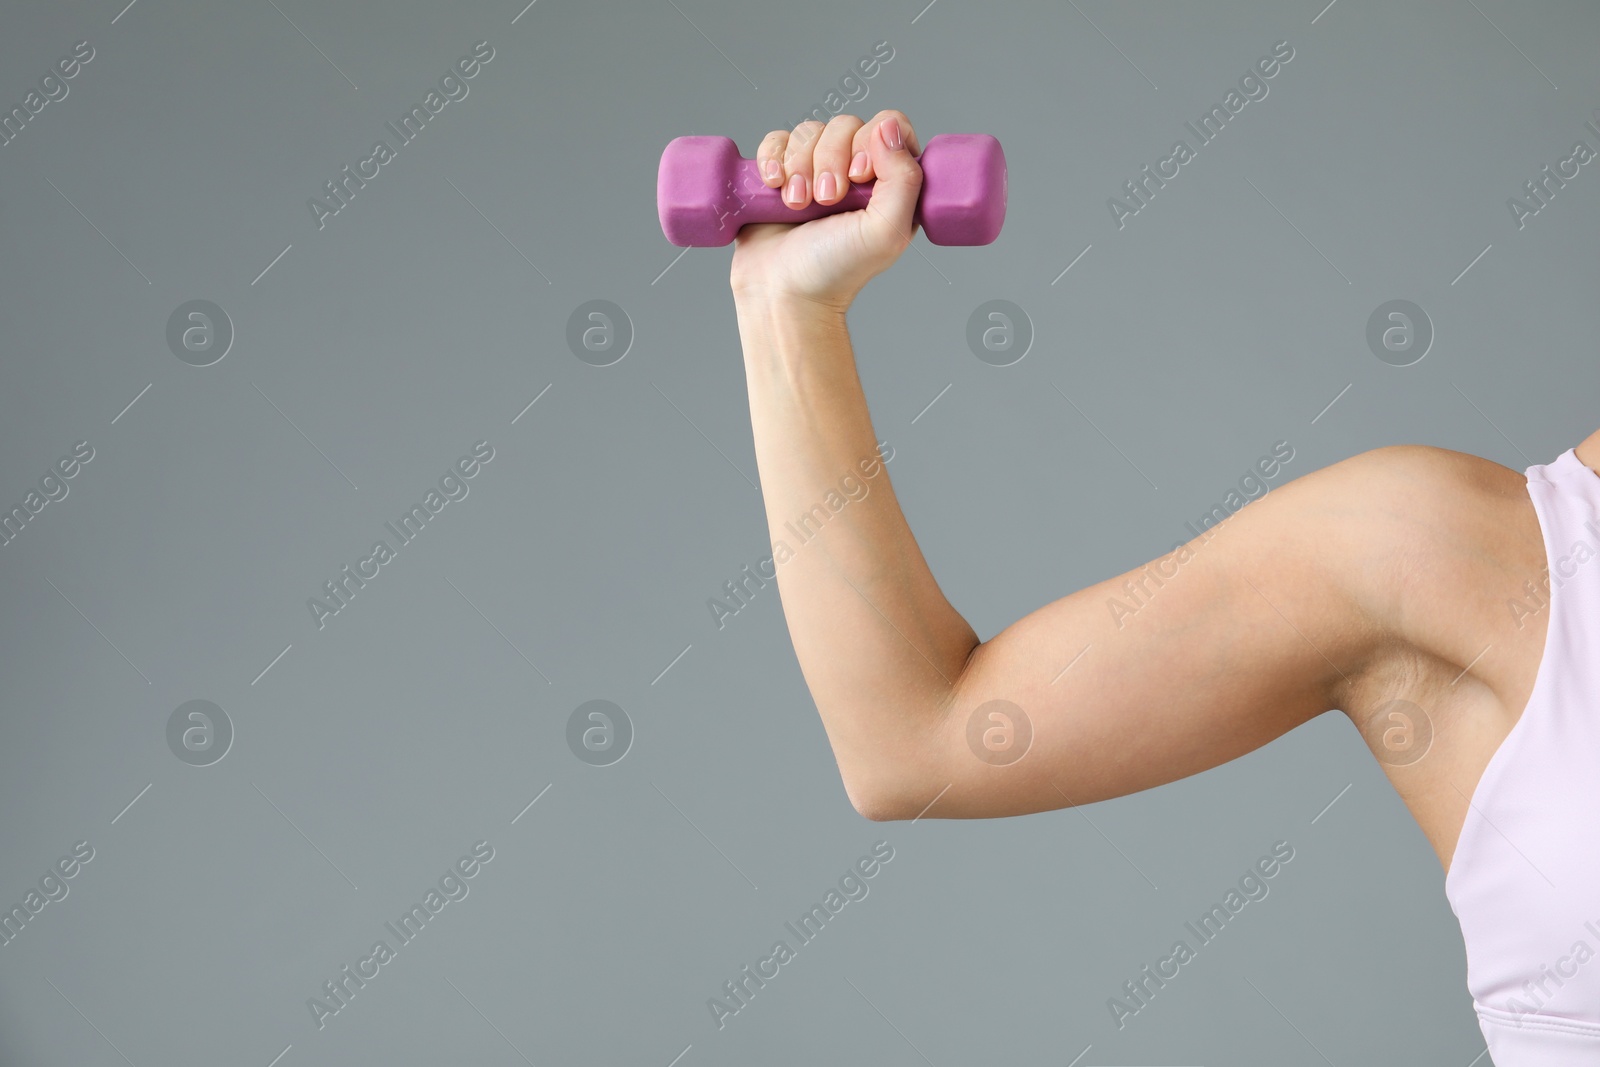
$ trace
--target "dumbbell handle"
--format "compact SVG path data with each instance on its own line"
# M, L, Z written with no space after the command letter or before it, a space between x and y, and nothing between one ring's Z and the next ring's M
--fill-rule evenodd
M866 207L876 183L848 183L845 196L827 206L813 202L802 209L791 208L782 200L782 189L769 187L761 180L755 160L742 158L729 138L689 135L672 140L663 153L658 180L658 208L664 232L672 243L681 246L713 246L729 244L741 226L756 223L797 223ZM995 137L979 134L940 134L931 138L918 158L923 170L923 183L914 219L936 245L973 245L990 243L998 234L1005 215L1007 184L1004 156Z

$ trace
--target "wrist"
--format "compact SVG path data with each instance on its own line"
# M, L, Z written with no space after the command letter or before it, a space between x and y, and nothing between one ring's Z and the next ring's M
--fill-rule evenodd
M736 294L736 316L747 374L752 383L781 384L784 391L800 391L813 374L853 362L846 317L847 308L804 297L747 291Z
M850 301L837 302L786 291L777 291L751 287L733 290L736 313L741 321L844 327Z

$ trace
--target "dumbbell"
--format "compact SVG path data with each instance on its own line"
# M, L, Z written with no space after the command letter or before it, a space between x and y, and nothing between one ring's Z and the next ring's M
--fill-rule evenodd
M784 204L780 189L768 187L760 178L754 160L742 158L734 142L728 137L695 135L675 137L662 152L657 185L658 212L665 237L674 245L712 247L730 244L741 226L753 223L781 222L796 223L866 207L875 183L847 183L847 193L836 203L824 206L814 202L799 211ZM1000 232L1006 211L1007 175L1004 154L996 137L982 134L938 134L929 139L919 159L924 178L914 219L936 245L980 245L992 242Z

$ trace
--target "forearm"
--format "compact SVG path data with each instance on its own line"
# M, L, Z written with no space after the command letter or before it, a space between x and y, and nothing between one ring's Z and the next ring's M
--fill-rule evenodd
M745 362L756 454L773 547L780 595L795 651L854 802L883 808L912 785L962 669L979 639L942 594L911 533L883 466L855 364L843 313L813 305L743 296L735 300Z

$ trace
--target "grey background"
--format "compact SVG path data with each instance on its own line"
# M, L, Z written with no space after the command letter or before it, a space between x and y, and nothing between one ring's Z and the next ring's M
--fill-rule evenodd
M1586 3L1039 3L747 5L728 1L349 4L11 3L0 16L0 103L9 108L80 39L97 54L0 156L0 282L6 321L0 402L0 501L9 508L79 439L96 457L14 542L1 548L0 899L8 909L79 839L96 856L0 955L0 1063L19 1064L635 1063L1434 1064L1465 1066L1483 1051L1438 863L1355 732L1334 713L1212 773L1093 807L1000 821L870 824L849 808L771 589L718 631L705 601L767 549L724 249L679 252L661 237L652 197L659 150L680 133L726 133L749 155L766 129L793 124L881 39L895 50L853 112L902 107L920 130L994 133L1010 161L1010 218L992 247L916 249L865 291L850 318L861 371L897 492L942 587L985 639L1036 606L1162 553L1278 439L1296 448L1286 478L1389 442L1434 443L1522 467L1548 461L1595 428L1594 166L1519 231L1505 201L1589 134L1600 11ZM469 889L319 1031L305 1004L480 838L496 849ZM1246 910L1122 1031L1105 1004L1281 838L1297 855ZM481 438L496 457L391 565L320 631L305 604ZM705 1005L879 839L896 850L870 887L720 1031ZM469 88L319 232L306 205L480 39L496 50ZM1105 204L1282 39L1296 50L1269 88L1120 231ZM990 298L1018 303L1037 333L1026 359L996 369L966 350L966 317ZM166 318L192 298L218 302L238 332L227 358L196 369L166 348ZM1367 349L1366 318L1392 298L1419 303L1437 331L1426 359L1397 369ZM567 716L594 697L623 706L637 734L622 762L593 768L566 747ZM597 369L567 350L567 316L591 298L617 302L637 333L625 359ZM222 762L189 767L166 747L167 717L192 698L224 707L236 736Z

